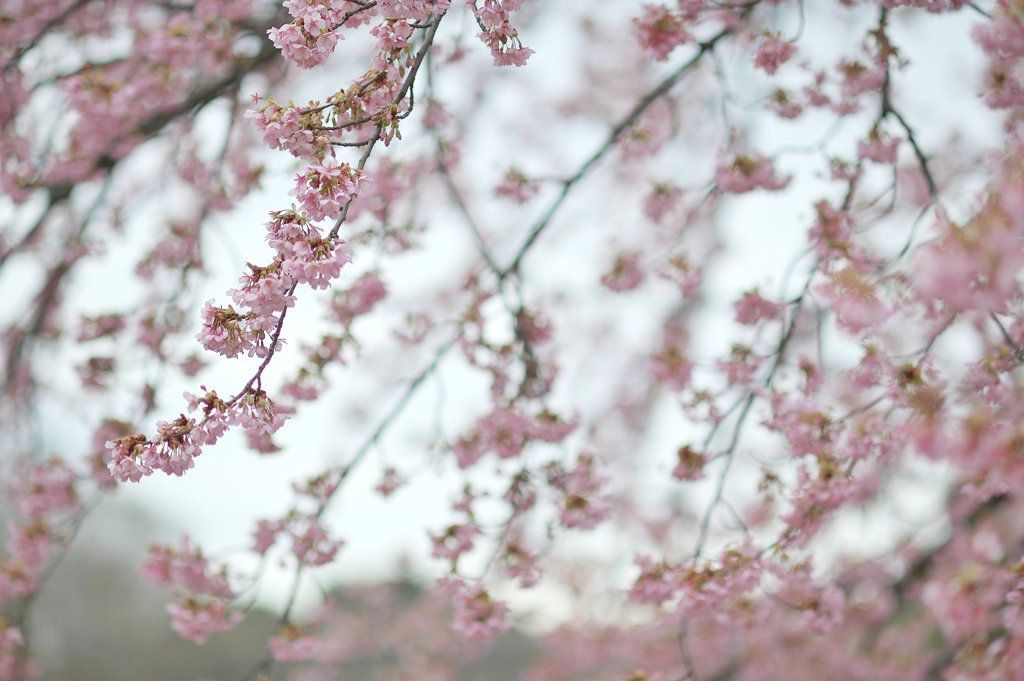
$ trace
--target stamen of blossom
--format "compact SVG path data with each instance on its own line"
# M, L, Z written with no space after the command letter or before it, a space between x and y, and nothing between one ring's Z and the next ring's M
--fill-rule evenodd
M288 416L267 395L264 391L256 389L250 389L240 400L236 402L228 416L228 423L232 425L240 425L246 430L261 433L272 434L281 428Z
M145 435L138 434L127 436L106 443L106 447L112 451L112 457L108 465L111 476L120 482L138 482L141 478L152 474L153 468L141 461L141 456L148 447L148 440Z

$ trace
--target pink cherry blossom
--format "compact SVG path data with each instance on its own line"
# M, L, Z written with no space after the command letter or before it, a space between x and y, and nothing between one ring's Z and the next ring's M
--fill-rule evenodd
M300 108L293 105L282 107L272 100L268 100L267 104L255 110L246 111L245 118L253 124L261 140L272 149L283 149L300 158L313 158L318 150L315 130L311 129L314 121L304 116Z
M779 191L787 187L791 178L787 176L782 178L777 177L772 161L755 155L747 155L741 154L733 157L729 164L720 166L715 175L715 181L719 190L728 193L740 194L759 189L764 189L768 191Z
M361 185L366 180L363 171L352 169L347 163L339 162L333 157L329 157L296 176L296 187L291 193L298 201L310 220L317 222L328 218L333 219L338 217L343 207L357 195Z
M672 471L672 476L679 480L696 480L704 477L704 468L707 462L707 456L699 452L695 451L689 446L683 446L678 449L677 456L677 464Z
M858 61L843 60L837 67L844 79L842 86L842 93L844 97L849 98L855 97L865 92L878 90L883 84L885 77L883 72L874 70Z
M778 34L766 33L761 38L755 51L754 64L770 75L774 75L780 65L790 60L796 51L795 45L781 38Z
M30 571L38 571L44 567L51 553L51 545L57 540L45 522L38 520L24 527L9 520L7 526L8 530L7 551L12 558Z
M611 290L617 292L628 291L636 288L642 284L646 276L640 265L641 252L623 252L616 255L612 269L601 277L601 284Z
M652 376L661 383L676 391L682 390L689 386L693 363L685 354L687 339L685 332L677 326L670 325L666 332L661 349L652 355L649 362L650 371Z
M660 605L671 599L682 586L673 574L673 570L664 562L656 563L648 556L637 556L635 562L640 568L641 572L629 593L630 598L638 602Z
M383 281L377 273L369 272L362 276L347 290L336 295L332 308L338 320L344 324L349 324L355 317L369 313L379 302L387 297L387 290Z
M664 6L645 4L643 8L643 16L634 19L634 25L641 46L645 54L652 59L660 61L667 59L668 55L678 46L693 40L693 36L686 30L684 22L680 15Z
M524 204L536 195L539 190L539 185L537 181L530 179L521 172L515 168L510 168L506 174L501 184L494 190L496 195L509 198L520 204Z
M316 22L321 24L314 29L320 31L315 35L298 23L287 24L282 27L269 29L268 34L276 47L281 50L285 57L303 69L310 69L323 64L334 50L340 36L324 23Z
M729 385L748 385L752 383L758 370L761 365L763 358L759 356L748 346L741 344L733 344L727 357L717 362L717 367L724 375Z
M232 425L239 425L248 431L261 432L267 434L272 434L281 428L288 416L264 391L250 389L241 399L236 402L228 416L228 423Z
M741 299L734 304L736 312L736 318L739 323L747 325L755 325L763 319L774 320L781 318L785 308L782 304L771 302L762 297L756 289L743 295Z
M432 555L436 558L452 560L454 563L463 554L473 549L475 537L480 534L479 528L472 524L451 525L443 534L431 535L432 548Z
M508 628L507 615L508 607L500 601L496 601L481 587L468 587L461 590L456 597L453 629L468 640L483 641L490 640Z
M33 518L41 518L57 511L76 511L81 505L76 486L77 480L73 471L62 461L54 459L32 468L21 476L20 487L16 489L16 495L18 511L24 515Z
M190 640L199 645L204 645L212 634L227 631L233 628L243 617L242 612L230 611L224 602L215 600L196 601L187 597L182 603L170 603L166 609L172 617L171 628L182 637Z
M271 637L268 641L268 647L274 659L280 662L306 662L316 657L323 646L322 642L313 636L297 634L287 632L283 635Z
M791 120L800 116L803 112L805 107L803 103L786 91L778 87L769 97L769 108L773 111L780 117L784 119Z
M375 488L382 496L387 497L391 496L397 489L406 484L407 479L399 473L392 467L387 467L384 472L381 481Z
M868 139L858 143L858 157L868 159L877 163L892 164L896 162L898 148L902 140L898 138L893 138L873 128Z
M285 528L284 522L276 521L260 520L257 525L257 528L254 534L254 541L253 550L257 553L261 555L265 554L270 547L275 543L277 537Z
M332 562L344 542L331 539L324 528L314 518L309 518L301 523L298 527L290 530L294 552L299 561L312 566L319 566Z
M548 466L546 470L549 484L562 493L563 498L559 511L559 519L566 528L590 529L602 522L609 516L611 509L607 498L602 492L608 480L597 473L597 458L590 454L580 454L573 470L566 470L557 464Z
M383 22L370 30L370 34L377 38L377 49L382 52L388 52L400 50L408 45L408 41L413 33L413 29L408 22L401 20Z
M161 544L151 547L149 557L139 571L156 586L169 587L182 587L195 595L207 595L223 599L230 599L233 595L227 580L227 570L223 567L215 572L198 547L193 546L187 536L183 536L180 551Z
M644 214L656 223L661 224L664 220L679 203L684 193L680 188L667 184L661 183L654 186L644 203Z

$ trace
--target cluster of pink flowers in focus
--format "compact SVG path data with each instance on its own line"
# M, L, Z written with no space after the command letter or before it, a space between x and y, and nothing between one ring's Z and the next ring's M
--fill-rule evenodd
M326 157L319 164L311 166L296 176L296 187L292 192L310 220L316 222L329 218L333 219L339 216L343 207L357 195L361 184L366 180L363 171L353 169L346 163L339 163L335 157Z
M395 20L382 23L370 30L370 34L377 39L377 50L383 53L388 53L401 50L407 46L409 40L413 34L414 29L409 23L403 20Z
M111 476L121 482L138 482L142 477L150 475L156 470L161 470L170 475L180 476L193 467L195 458L201 454L201 447L215 444L231 426L240 425L247 433L272 434L282 426L287 416L262 390L250 389L229 404L217 396L216 391L208 391L201 397L186 392L184 396L191 412L201 410L200 420L182 415L171 422L157 422L157 436L151 441L141 434L128 435L107 442L106 446L112 453L108 466Z
M524 0L469 0L467 5L473 13L483 30L478 36L490 50L495 66L524 66L534 51L521 45L517 30L510 24L510 14L521 9Z
M276 47L281 50L283 55L301 68L310 69L323 64L334 50L339 38L338 34L325 26L317 30L316 35L310 33L301 22L287 24L283 27L269 29L268 33Z
M426 22L430 16L446 12L450 6L450 0L378 0L378 7L385 18L408 19L418 22Z
M272 149L283 149L300 158L315 158L319 151L315 131L311 128L315 121L304 114L302 109L289 103L287 107L281 107L272 99L268 99L266 104L254 110L247 110L243 116L254 125L261 140Z
M323 64L334 50L339 39L344 38L337 30L346 16L350 16L345 25L356 25L374 13L373 7L340 0L329 0L325 2L316 2L308 0L286 0L285 6L294 18L293 22L279 28L269 29L268 34L275 45L285 57L303 69L310 69Z

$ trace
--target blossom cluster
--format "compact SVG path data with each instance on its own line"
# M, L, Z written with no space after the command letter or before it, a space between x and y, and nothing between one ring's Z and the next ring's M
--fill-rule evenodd
M213 567L199 548L192 545L187 536L183 536L179 550L161 544L151 547L149 556L141 569L142 575L155 585L173 589L179 597L178 601L168 605L167 609L172 618L172 628L180 635L199 644L204 644L211 634L229 630L243 618L242 613L230 610L229 603L235 596L229 585L226 566L214 572Z
M204 446L213 445L233 426L240 426L248 433L269 435L277 431L288 417L262 390L249 389L229 402L224 401L213 391L208 391L202 396L184 393L190 413L199 410L197 417L187 417L183 414L171 422L158 421L156 435L152 440L141 434L127 435L107 442L106 447L111 453L108 468L113 478L121 482L137 482L157 470L180 477L194 466L194 459L200 455Z
M524 66L532 53L532 49L523 47L517 31L510 22L511 13L521 10L524 0L469 0L467 5L474 15L482 31L478 37L490 49L495 66Z
M528 442L533 440L551 443L558 443L565 439L576 427L576 422L563 422L553 414L542 412L532 418L513 409L497 408L478 420L474 428L451 444L451 450L454 454L460 467L466 468L474 464L489 452L493 452L501 459L509 459L519 456Z
M62 520L80 511L82 505L79 496L77 475L61 460L53 459L25 468L17 478L12 490L15 506L21 518L8 520L5 556L0 561L0 611L10 603L27 597L39 590L44 570L48 562L61 547L66 538L59 528ZM21 645L17 640L20 630L0 618L0 678L5 678L2 673L3 665L15 664L14 649Z

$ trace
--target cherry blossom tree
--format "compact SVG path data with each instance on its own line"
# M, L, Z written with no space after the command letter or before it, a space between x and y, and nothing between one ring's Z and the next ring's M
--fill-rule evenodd
M544 649L530 679L1017 679L1024 657L1024 289L1024 6L1014 0L799 0L603 2L596 0L188 0L8 0L0 10L0 271L3 363L0 417L8 529L0 566L0 680L15 681L44 673L32 658L31 608L97 503L157 476L188 477L242 436L257 468L269 457L301 457L315 407L340 394L362 406L358 423L336 425L339 450L316 473L289 481L293 503L254 522L241 561L190 540L152 547L141 573L171 594L170 627L198 645L234 626L255 603L267 568L284 564L293 585L264 657L238 675L261 679L285 665L299 679L336 678L347 659L388 653L391 678L452 678L502 630L531 620L530 593L567 604L556 628L550 609L532 612ZM349 550L330 513L375 466L379 496L395 500L425 475L458 481L445 524L420 526L438 579L426 599L404 610L386 588L365 588L309 617L296 608L297 593ZM216 241L245 243L233 289L207 290L224 268ZM223 502L253 494L241 472L223 483ZM260 201L271 202L260 227L237 219ZM398 457L384 447L406 428Z

